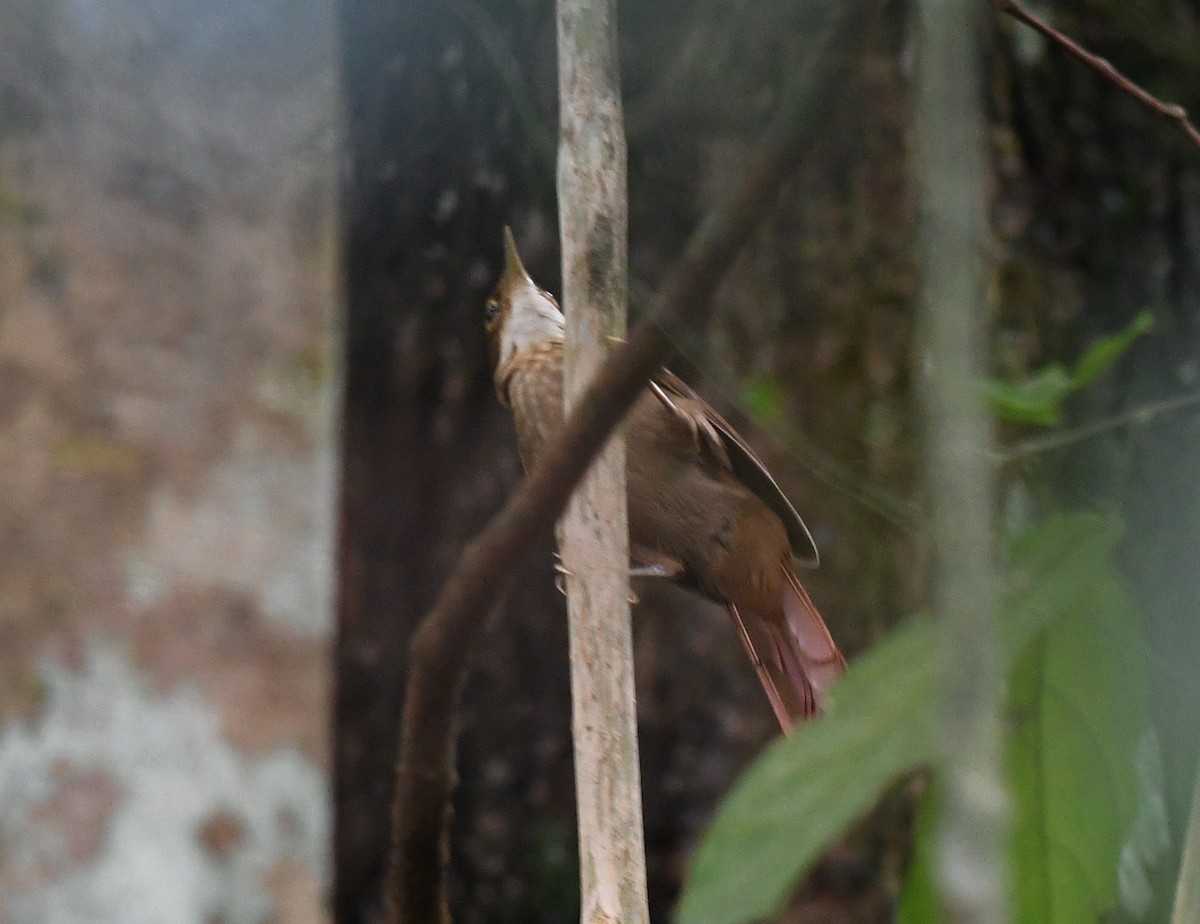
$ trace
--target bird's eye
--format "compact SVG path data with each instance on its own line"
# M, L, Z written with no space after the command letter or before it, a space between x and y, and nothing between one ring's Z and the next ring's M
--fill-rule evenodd
M489 321L493 320L499 312L499 308L498 303L494 300L489 300L485 306L485 319Z

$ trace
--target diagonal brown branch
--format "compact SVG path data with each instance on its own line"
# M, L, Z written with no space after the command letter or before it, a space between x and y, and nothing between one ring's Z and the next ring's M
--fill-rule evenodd
M1007 14L1024 23L1067 51L1070 55L1089 67L1155 113L1174 122L1196 148L1200 148L1200 131L1190 122L1186 110L1178 104L1166 103L1148 92L1118 71L1109 61L1089 51L1026 8L1019 0L991 0L993 7L999 12Z
M405 701L393 820L393 849L387 872L388 922L411 924L449 921L445 871L449 850L450 797L454 786L455 719L469 663L471 649L485 622L482 615L494 604L504 585L496 576L511 574L523 558L533 536L548 529L559 516L576 484L649 378L668 356L668 342L660 327L665 320L686 314L701 325L718 283L765 214L808 143L818 140L821 124L849 80L851 60L865 20L878 0L823 0L810 6L821 19L823 40L796 73L741 183L736 185L730 198L702 222L631 338L609 357L531 476L500 513L466 549L431 610L414 635Z

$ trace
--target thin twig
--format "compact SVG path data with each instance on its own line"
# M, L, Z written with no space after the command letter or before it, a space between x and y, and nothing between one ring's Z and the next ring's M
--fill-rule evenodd
M999 12L1007 14L1031 27L1108 80L1126 93L1157 114L1177 124L1194 146L1200 149L1200 131L1190 122L1187 112L1181 105L1163 102L1122 74L1107 60L1089 51L1026 8L1017 0L992 0L993 7Z
M1160 400L1136 406L1111 417L1042 437L1021 442L1000 453L997 458L1004 465L1020 462L1039 454L1064 449L1120 428L1132 425L1143 425L1162 415L1200 404L1200 393L1193 393Z
M779 189L800 160L805 146L817 140L825 118L850 82L851 50L860 47L861 23L878 0L823 0L806 7L823 22L823 42L799 65L743 181L732 188L732 196L703 220L653 302L649 315L635 327L628 341L612 353L524 485L466 549L431 610L414 634L406 690L393 817L393 849L386 874L389 924L430 924L450 921L446 877L455 758L455 720L473 645L481 634L487 612L530 549L532 537L551 528L593 458L669 352L661 321L687 313L701 324L720 279L775 201Z

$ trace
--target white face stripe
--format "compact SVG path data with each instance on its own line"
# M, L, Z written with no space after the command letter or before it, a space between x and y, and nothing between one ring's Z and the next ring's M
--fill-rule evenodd
M543 292L527 276L517 282L512 292L510 303L510 312L502 327L499 360L501 366L520 350L532 345L549 341L562 341L564 336L564 318L553 300Z

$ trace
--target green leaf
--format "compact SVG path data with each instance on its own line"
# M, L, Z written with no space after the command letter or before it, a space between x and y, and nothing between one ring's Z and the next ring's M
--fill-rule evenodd
M1059 423L1061 403L1075 388L1075 381L1060 364L1051 364L1041 369L1028 379L1020 383L1008 383L994 379L985 380L983 387L983 397L993 411L1004 421L1050 426Z
M1132 345L1135 341L1153 327L1153 316L1148 310L1142 310L1125 329L1113 335L1101 339L1088 348L1077 364L1073 376L1075 388L1081 388L1091 383L1116 362Z
M1009 753L1014 812L1013 848L1014 852L1015 921L1031 924L1093 923L1116 907L1118 858L1132 821L1138 789L1135 758L1138 738L1146 724L1145 648L1130 606L1107 556L1094 563L1086 581L1076 583L1060 617L1026 650L1013 671L1010 690L1014 730Z
M933 624L913 622L901 628L860 660L834 690L826 717L801 727L792 737L778 741L750 769L727 798L693 859L688 884L679 906L678 921L683 924L730 924L764 917L783 902L796 879L845 828L862 814L886 786L915 766L930 759L934 751L933 703L936 680L936 633Z
M1012 665L1041 633L1054 633L1058 620L1080 608L1081 598L1098 573L1111 572L1111 557L1122 527L1114 518L1092 513L1051 516L1014 540L1009 550L1010 593L1000 634L1002 663ZM932 924L945 919L937 902L932 878L935 783L922 805L914 856L902 894L899 915L899 924Z
M1111 562L1122 529L1114 519L1096 514L1051 517L1015 541L1010 550L1010 568L1018 589L1010 600L1001 637L1004 658L1014 665L1010 681L1012 736L1008 749L1014 814L1013 853L1014 920L1023 924L1093 924L1115 906L1119 874L1127 908L1143 894L1145 860L1158 855L1162 841L1161 787L1154 782L1157 751L1138 737L1145 724L1144 646ZM931 879L932 829L925 804L912 867L902 895L901 924L930 924L945 919L937 905ZM1135 804L1140 822L1131 821Z
M900 897L895 924L936 924L944 918L934 883L933 870L934 835L940 801L937 785L931 785L920 805L917 816L914 851Z
M1000 636L1003 663L1012 665L1039 632L1064 615L1076 611L1080 605L1080 596L1099 573L1111 573L1111 557L1123 530L1121 523L1113 517L1091 512L1050 516L1010 542L1008 561L1010 593L1004 612Z
M827 715L771 747L747 772L725 800L693 859L678 915L679 924L734 924L767 916L783 903L796 880L851 823L865 813L889 784L936 757L937 631L932 623L913 622L901 627L857 662L833 691ZM1001 658L1006 666L1073 599L1069 587L1089 583L1099 555L1105 562L1120 529L1107 518L1089 515L1055 517L1024 535L1013 547L1014 587L1000 628Z
M1092 344L1075 365L1074 372L1069 372L1056 362L1040 369L1023 382L1003 382L998 379L986 379L983 384L983 398L996 416L1010 423L1035 424L1046 427L1055 426L1062 416L1062 402L1070 395L1095 381L1132 346L1134 342L1154 325L1154 316L1144 310L1123 330L1109 337L1104 337Z

